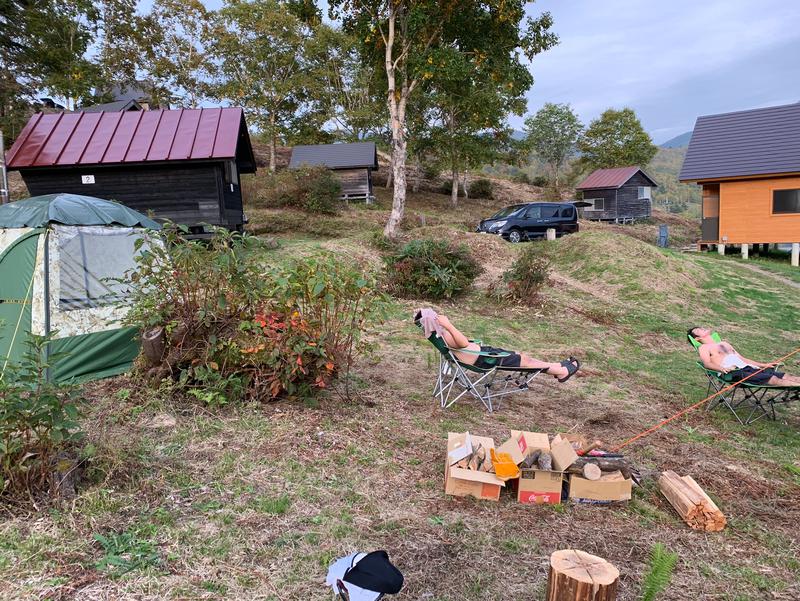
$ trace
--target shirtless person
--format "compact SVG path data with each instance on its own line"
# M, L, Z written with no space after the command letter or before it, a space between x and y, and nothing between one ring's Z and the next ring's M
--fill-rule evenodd
M766 368L747 380L748 383L764 386L800 386L800 378L796 376L791 376L775 370L776 363L762 363L745 358L737 352L731 344L724 340L718 343L712 339L712 331L704 327L695 327L688 330L688 334L701 343L698 351L703 364L707 369L730 375L732 381L737 382L758 371L762 368Z
M442 336L447 346L453 349L462 349L466 351L476 351L498 353L510 353L510 355L494 359L476 354L454 350L454 354L461 362L485 369L490 369L498 365L508 368L519 367L529 369L541 369L561 382L565 382L580 369L580 362L573 357L558 363L553 363L541 361L524 354L488 346L482 346L470 341L444 315L437 315L436 319L442 330ZM417 313L417 322L420 318L420 313Z

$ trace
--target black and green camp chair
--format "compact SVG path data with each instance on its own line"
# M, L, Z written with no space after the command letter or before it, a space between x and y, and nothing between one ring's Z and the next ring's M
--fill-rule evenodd
M501 365L501 359L511 355L507 352L493 353L450 348L435 331L427 338L438 351L439 361L437 380L432 395L438 399L442 408L448 408L465 395L469 395L481 401L488 411L492 412L499 402L495 403L501 397L520 391L528 390L530 382L544 369L529 369L518 367L505 367ZM483 368L457 360L454 351L467 353L483 357L485 362L492 364L492 367ZM480 345L478 340L469 340Z
M706 408L710 410L721 405L727 407L742 425L750 424L764 417L776 419L776 406L794 401L800 401L800 387L759 385L745 381L737 383L732 380L729 375L706 368L702 361L695 362L708 378L707 396L713 393L719 393L710 400ZM699 351L701 343L692 336L688 334L688 340L695 349ZM720 334L713 332L712 339L717 343L721 342ZM732 385L736 386L727 390Z

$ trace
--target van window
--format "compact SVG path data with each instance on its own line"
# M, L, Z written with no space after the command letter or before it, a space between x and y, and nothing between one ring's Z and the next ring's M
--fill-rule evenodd
M560 215L562 218L566 218L571 219L575 217L575 211L574 207L566 207L561 209Z
M543 206L542 209L542 218L554 218L558 216L559 211L558 207L550 206Z
M532 206L527 210L525 214L525 218L532 219L536 219L541 218L541 206Z

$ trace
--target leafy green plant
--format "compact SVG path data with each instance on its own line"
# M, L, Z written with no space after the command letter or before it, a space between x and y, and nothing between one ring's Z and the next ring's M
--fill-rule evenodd
M160 557L154 543L148 539L140 538L138 533L129 531L111 532L105 535L96 533L92 536L101 546L103 550L103 555L95 564L95 569L106 573L113 578L117 578L135 570L159 566L161 562Z
M643 581L640 601L653 601L668 587L678 558L678 554L667 551L663 544L657 542L651 550L647 573Z
M549 186L549 180L546 176L542 175L538 175L531 178L530 183L534 186L541 187L545 187Z
M485 178L480 178L473 181L469 184L469 194L471 198L493 199L493 190L491 181Z
M24 493L29 497L50 488L50 475L54 468L58 453L68 445L82 437L78 422L78 406L81 400L75 388L48 382L48 372L54 362L63 357L61 353L48 353L52 339L51 334L47 336L31 336L27 342L27 348L20 362L8 362L0 380L0 494Z
M527 245L508 270L505 271L500 282L489 287L489 296L500 299L516 301L525 304L533 304L538 300L541 289L548 281L551 263L547 255L536 245Z
M406 244L398 251L385 257L385 283L391 293L402 297L434 299L451 298L469 288L482 269L465 245L455 245L443 240L420 239L412 241Z
M272 266L268 249L259 239L218 230L207 243L179 241L179 232L167 229L165 243L140 258L138 271L130 275L133 292L128 322L144 329L161 328L165 348L159 357L140 360L150 380L157 383L170 375L180 389L207 405L217 407L242 398L274 399L282 394L310 398L341 372L348 372L354 355L365 348L361 337L374 317L379 319L384 298L372 278L332 255L306 257Z
M341 184L336 176L329 169L322 167L299 167L301 168L281 171L270 176L260 189L259 200L267 206L274 207L287 207L299 209L312 213L335 214L339 211L341 204Z

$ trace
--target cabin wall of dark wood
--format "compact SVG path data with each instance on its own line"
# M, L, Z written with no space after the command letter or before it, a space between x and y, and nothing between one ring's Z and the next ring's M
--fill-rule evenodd
M207 164L104 166L34 169L20 170L31 196L61 192L87 195L117 201L145 214L151 212L156 219L168 219L175 222L190 225L205 223L216 225L233 226L241 224L241 193L235 198L231 198L231 211L222 205L226 200L223 193L221 164ZM94 175L94 184L82 184L83 175Z
M651 217L651 210L652 202L648 199L639 199L638 190L639 186L650 186L652 189L652 184L641 173L637 173L623 186L617 190L617 204L616 208L617 218L630 218L639 219Z
M604 220L616 218L616 190L612 189L588 189L583 191L583 198L586 200L604 198L604 208L602 211L592 210L588 207L583 211L583 216L587 219Z

